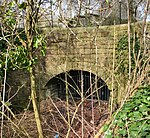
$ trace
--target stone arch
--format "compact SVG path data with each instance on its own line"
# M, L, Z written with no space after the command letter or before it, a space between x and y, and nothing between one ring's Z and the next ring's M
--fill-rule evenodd
M46 70L46 74L43 74L43 81L44 79L42 86L42 87L46 87L45 86L49 80L56 76L56 75L60 74L64 72L69 72L71 70L81 70L93 73L94 74L95 74L104 81L105 81L105 82L109 88L110 90L111 88L111 77L110 79L111 70L107 70L105 67L101 66L99 66L95 67L95 63L88 63L90 64L82 62L79 63L73 62L74 63L68 62L65 64L59 64L61 65L57 64L56 66L52 66L51 64L47 66Z
M45 87L46 87L45 97L51 96L56 98L57 97L63 99L66 97L66 90L67 88L70 97L80 98L81 96L81 91L83 91L85 97L89 98L92 96L96 99L98 95L101 100L109 100L110 95L110 91L106 83L99 77L93 73L88 71L82 70L68 70L70 71L63 72L56 75L50 78Z

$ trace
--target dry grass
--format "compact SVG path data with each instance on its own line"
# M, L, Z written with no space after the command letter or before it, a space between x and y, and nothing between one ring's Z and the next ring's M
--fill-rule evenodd
M67 120L68 122L67 109L66 102L61 100L55 101L50 100L52 99L42 100L40 107L41 122L43 130L44 136L46 138L53 138L58 133L60 138L64 138L66 135L68 131L68 125ZM6 121L4 124L4 137L7 138L20 138L18 137L27 138L25 137L37 138L38 134L35 120L34 116L34 112L30 111L25 111L25 113L18 114L17 116L17 120L13 120L14 123L18 125L19 129L16 128L10 121ZM94 123L92 120L92 111L91 100L86 100L83 105L84 105L84 137L88 138L92 138L94 134L94 132L95 131L95 134L99 128L105 123L109 115L108 110L108 103L104 101L100 101L100 107L97 100L94 101ZM70 120L72 120L72 122L70 126L71 130L69 134L69 138L80 138L82 135L81 131L82 127L82 125L81 106L79 106L79 107L76 113L75 112L77 108L76 105L80 104L80 101L77 101L75 106L71 101L69 104ZM96 130L93 130L93 123L95 129Z

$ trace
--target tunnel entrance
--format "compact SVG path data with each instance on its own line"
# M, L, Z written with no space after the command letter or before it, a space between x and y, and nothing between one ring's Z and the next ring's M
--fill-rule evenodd
M108 87L104 81L100 78L99 78L94 74L86 71L78 70L70 70L69 72L65 72L57 75L51 79L49 81L46 85L47 90L46 91L45 96L48 97L50 96L54 98L58 98L65 99L66 95L66 92L68 92L68 96L70 97L77 98L81 98L81 93L83 93L83 96L88 99L95 98L93 99L107 100L108 102L110 95L110 91L108 88Z

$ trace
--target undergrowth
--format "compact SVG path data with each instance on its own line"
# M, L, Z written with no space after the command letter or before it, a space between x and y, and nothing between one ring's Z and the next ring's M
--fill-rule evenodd
M111 124L107 125L104 126L105 138L145 138L150 138L150 85L147 85L140 87L134 95L134 96L129 99L123 106L115 118L111 126L109 125Z

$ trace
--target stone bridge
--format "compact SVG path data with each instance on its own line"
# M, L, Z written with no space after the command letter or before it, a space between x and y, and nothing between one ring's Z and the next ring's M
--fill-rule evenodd
M127 24L123 24L125 25L107 26L94 27L82 28L70 28L62 29L54 28L48 29L50 28L44 30L47 35L47 41L48 43L46 51L46 56L39 62L38 66L35 70L36 76L37 89L40 91L40 95L44 98L46 89L48 89L51 84L55 84L59 81L56 81L56 77L64 78L65 72L70 73L72 78L75 76L80 76L82 71L85 76L90 76L91 73L98 81L100 80L104 84L108 86L104 89L109 89L109 91L105 90L111 94L112 89L116 91L117 95L123 95L124 85L124 81L120 81L118 86L116 85L112 87L112 76L115 64L115 57L113 53L116 46L119 40L122 36L127 35ZM25 86L29 86L26 76L19 72L20 78L27 80L18 85L25 83ZM136 24L135 29L140 36L141 26L140 24ZM88 87L90 79L87 79ZM148 30L150 30L150 25L148 25ZM131 25L131 31L133 31L133 27ZM14 80L13 82L20 83ZM108 97L103 99L107 100Z

